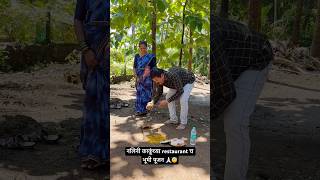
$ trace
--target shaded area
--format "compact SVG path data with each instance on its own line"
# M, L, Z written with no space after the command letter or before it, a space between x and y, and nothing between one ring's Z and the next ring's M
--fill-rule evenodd
M76 99L72 101L72 104L64 105L62 106L69 109L82 110L83 104L84 94L71 93L68 95L57 95L61 97Z
M69 44L65 43L61 44L51 44L43 45L34 44L36 45L29 45L24 47L18 44L10 45L6 46L5 50L7 53L8 58L4 61L1 67L0 70L5 71L11 70L12 71L21 71L26 70L32 66L40 63L43 64L47 64L51 62L62 63L66 63L70 59L66 59L67 55L79 46L76 44ZM1 68L9 66L10 69Z
M320 156L319 152L320 148L320 122L317 115L320 111L320 105L319 100L313 99L307 99L303 101L293 98L261 98L256 107L255 111L251 117L250 133L251 141L251 149L249 170L248 175L249 179L299 179L320 179L320 164L319 160ZM215 165L213 169L219 180L223 178L223 173L225 158L225 138L223 130L223 121L214 122L214 145L210 148L213 148L214 160ZM280 109L285 106L287 109Z
M3 83L0 94L2 98L7 99L12 96L10 102L16 101L16 97L15 91L5 91L11 89L19 91L27 89L35 90L31 96L31 91L23 91L24 95L17 99L26 104L26 110L12 105L10 107L2 106L4 111L0 115L0 120L5 120L9 117L10 121L14 122L22 118L27 122L28 126L35 124L53 130L63 137L55 144L50 144L40 141L35 145L34 149L24 150L13 150L5 149L0 147L0 179L69 179L80 179L84 178L99 179L107 179L109 176L109 167L105 166L92 171L80 169L80 161L77 150L77 146L79 143L80 137L81 113L79 115L79 110L82 110L84 95L76 87L60 81L55 85L49 85L45 81L43 86L34 88L34 82L28 86L23 83ZM33 111L38 114L42 113L48 116L43 116L34 114L32 117L28 115L29 111ZM13 124L11 131L19 129ZM33 126L30 131L25 132L32 132L32 130L37 130L37 127ZM44 112L38 112L39 105ZM32 104L26 100L32 98ZM25 123L20 123L19 127L23 127ZM37 106L29 106L34 103L37 103ZM61 111L61 114L54 114ZM9 114L6 117L2 114ZM64 88L64 92L59 90ZM12 109L12 113L7 112ZM52 96L53 93L56 97ZM59 111L55 108L57 107Z
M278 85L286 86L288 87L295 88L303 90L311 91L316 92L320 92L320 89L306 88L306 87L294 85L282 82L276 81L275 81L268 79L267 82L272 83Z
M79 142L80 133L80 129L81 119L74 119L70 118L59 123L51 122L42 123L40 124L47 127L49 123L51 128L56 129L58 133L62 135L62 137L57 144L47 144L44 142L38 142L34 148L35 149L23 150L12 150L1 148L0 149L0 171L4 171L2 169L6 169L9 171L23 172L27 172L28 175L33 176L42 176L59 175L64 177L61 179L68 179L72 178L77 179L86 177L90 178L94 178L101 179L104 177L108 176L107 172L107 167L102 167L94 171L82 170L79 165L80 163L76 148Z

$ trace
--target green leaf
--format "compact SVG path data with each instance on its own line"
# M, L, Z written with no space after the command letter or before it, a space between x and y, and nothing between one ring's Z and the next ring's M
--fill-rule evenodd
M118 0L111 0L111 5L117 5L118 4Z
M166 1L167 0L156 0L156 3L157 7L160 12L164 12L166 9L168 5Z

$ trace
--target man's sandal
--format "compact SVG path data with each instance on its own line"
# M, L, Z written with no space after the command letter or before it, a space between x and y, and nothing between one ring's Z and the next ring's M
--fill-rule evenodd
M165 124L178 124L179 122L175 120L168 120L163 123Z
M181 124L175 128L178 130L183 130L187 127L186 126L185 124Z

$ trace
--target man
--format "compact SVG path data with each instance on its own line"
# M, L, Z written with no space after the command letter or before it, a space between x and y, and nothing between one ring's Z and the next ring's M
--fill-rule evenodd
M178 124L178 118L176 112L175 101L180 100L181 111L180 114L180 125L175 129L181 130L185 129L187 124L188 106L188 102L190 94L194 85L195 77L193 73L184 69L176 67L172 67L167 71L161 69L153 68L150 74L151 78L156 84L153 93L153 100L147 104L147 109L151 110L158 101L163 93L163 86L170 88L167 94L165 100L160 101L158 107L163 107L168 106L169 111L170 115L170 119L164 123L167 124Z
M249 29L245 26L239 23L219 18L211 15L211 51L210 55L211 61L211 85L212 89L211 100L211 116L214 120L223 119L224 123L224 129L226 137L226 160L224 178L226 180L245 180L248 168L250 144L249 131L249 118L254 110L256 102L266 80L268 71L273 57L272 49L270 44L265 36Z
M95 0L78 0L76 7L74 21L76 35L79 41L82 54L81 59L81 78L85 92L82 124L81 125L81 135L80 140L79 153L81 160L81 167L84 168L93 169L103 164L108 164L109 156L109 72L108 50L109 36L109 27L108 23L109 11L109 1Z

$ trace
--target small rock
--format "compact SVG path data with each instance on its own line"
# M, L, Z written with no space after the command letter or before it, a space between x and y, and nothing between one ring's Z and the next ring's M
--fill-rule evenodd
M56 174L63 176L68 176L69 174L69 172L59 172Z
M27 180L28 179L26 175L18 174L20 175L17 175L13 178L16 180Z
M9 101L5 101L4 100L3 105L7 105L6 106L11 103Z
M19 167L12 165L8 165L8 168L11 169L17 169Z
M79 176L79 173L77 169L74 169L73 171L73 175L77 176L78 174Z

